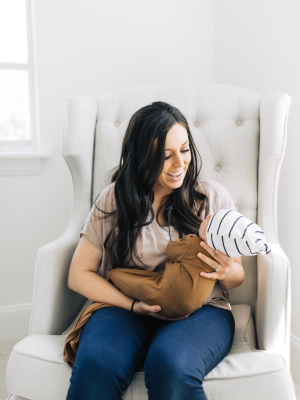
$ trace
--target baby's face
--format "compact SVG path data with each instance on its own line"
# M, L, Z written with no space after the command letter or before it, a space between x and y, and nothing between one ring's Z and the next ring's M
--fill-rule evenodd
M214 214L208 214L201 224L199 230L199 237L206 242L207 242L206 237L206 232L207 226L211 217Z

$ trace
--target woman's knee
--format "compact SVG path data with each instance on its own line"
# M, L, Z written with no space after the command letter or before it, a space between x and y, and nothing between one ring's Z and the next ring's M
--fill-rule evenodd
M81 367L82 368L89 369L93 370L95 367L98 371L113 369L114 363L120 364L121 362L126 360L115 350L115 348L112 343L104 342L102 343L88 343L87 345L82 343L77 353L75 361L77 368ZM98 341L101 342L101 340Z
M89 321L85 324L81 333L79 344L72 373L71 382L70 393L79 393L78 396L87 391L89 394L92 390L95 395L101 392L102 394L107 393L112 396L107 399L119 398L123 391L127 388L131 381L135 372L137 364L143 356L143 351L146 352L144 346L147 342L148 330L147 326L140 326L130 319L130 315L126 314L126 310L121 311L110 309L100 309L98 315L93 314ZM120 324L124 327L124 331L120 332L119 328Z
M155 381L165 380L184 383L185 382L192 377L197 380L200 385L204 377L206 365L204 360L198 360L197 365L194 363L190 353L186 352L178 352L174 349L169 349L157 346L154 348L149 349L144 365L145 377Z
M113 342L109 345L105 343L100 350L98 345L96 349L92 344L85 346L83 344L77 354L73 368L67 400L75 400L84 398L109 400L114 399L121 398L132 380L135 370L135 361L130 353L125 351L122 353L115 351Z
M159 352L153 352L152 356L148 358L148 354L144 364L145 378L145 382L148 392L149 400L157 400L166 399L183 400L196 398L200 400L205 400L206 398L202 384L204 376L204 368L199 370L199 364L195 367L189 359L183 356L175 356L162 350Z

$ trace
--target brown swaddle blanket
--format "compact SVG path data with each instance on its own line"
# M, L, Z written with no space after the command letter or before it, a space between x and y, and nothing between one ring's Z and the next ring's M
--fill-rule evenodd
M109 278L118 289L128 296L142 301L149 305L160 305L161 309L157 314L170 318L178 318L190 314L202 306L211 293L215 284L216 280L205 278L199 275L201 271L206 272L213 272L214 269L203 262L197 255L200 251L212 259L213 257L205 250L200 245L201 239L194 234L188 234L182 238L168 243L166 250L168 260L165 265L165 273L127 268L117 268L110 271ZM65 362L72 366L74 363L81 331L83 326L94 312L101 308L112 306L111 304L100 302L94 302L84 309L78 318L74 328L67 337L65 341L63 356Z

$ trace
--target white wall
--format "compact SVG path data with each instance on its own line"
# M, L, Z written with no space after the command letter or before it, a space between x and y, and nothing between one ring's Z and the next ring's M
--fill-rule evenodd
M296 380L300 383L300 294L299 290L300 272L298 265L299 256L298 252L300 235L299 231L300 221L299 197L300 193L300 159L299 155L300 141L299 129L300 123L300 72L299 42L300 28L298 17L300 12L300 3L296 0L277 1L271 0L226 0L216 0L215 35L215 67L214 74L215 82L235 85L248 88L263 94L286 92L292 97L292 104L289 115L287 141L285 157L282 166L279 188L278 209L278 221L279 239L281 246L290 260L292 271L292 286L291 359L292 371Z
M96 95L125 87L149 84L190 83L213 82L214 1L185 0L115 0L107 1L89 0L85 1L63 0L34 0L35 26L40 124L43 149L52 151L54 157L44 160L40 175L0 176L0 187L5 188L1 195L1 237L0 322L4 328L0 334L5 339L14 335L18 338L27 335L30 307L32 295L36 251L43 245L59 237L64 231L69 220L73 189L69 170L62 156L62 140L65 98L75 95Z

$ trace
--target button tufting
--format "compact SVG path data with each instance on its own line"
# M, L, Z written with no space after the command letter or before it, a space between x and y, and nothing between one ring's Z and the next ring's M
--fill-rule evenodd
M119 126L120 124L119 120L118 122L117 120L115 123L116 126Z
M239 126L242 124L242 121L239 120L235 123Z
M218 165L216 165L215 168L216 171L220 171L221 167Z
M195 122L194 125L194 127L197 127L195 128L199 127L199 123Z

